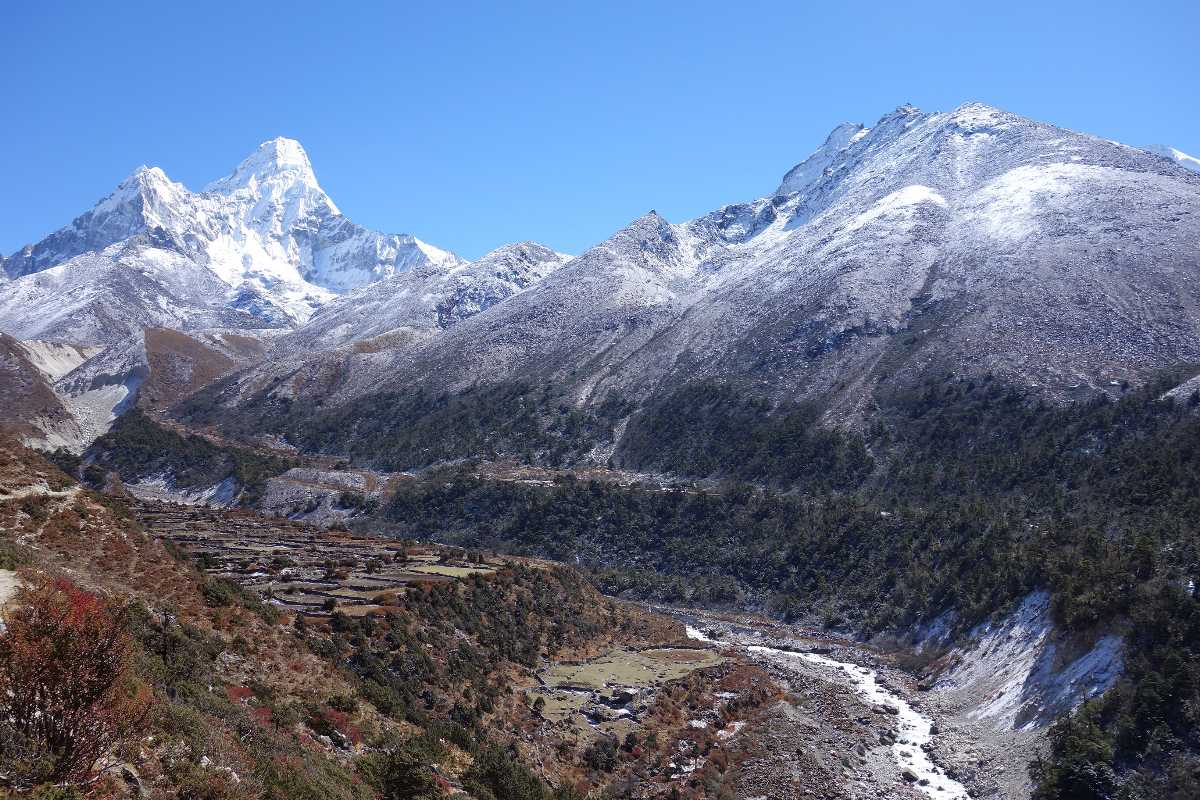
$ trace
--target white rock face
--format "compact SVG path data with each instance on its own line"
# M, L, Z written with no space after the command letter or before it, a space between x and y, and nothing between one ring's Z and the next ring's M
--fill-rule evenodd
M20 308L36 290L25 287L28 277L69 263L78 271L81 257L87 274L61 278L99 295L107 290L96 278L97 269L128 283L139 272L155 281L163 277L164 265L181 276L170 278L156 297L149 282L124 303L156 307L156 312L183 318L185 328L193 316L224 308L247 313L257 327L275 327L305 321L314 309L341 293L418 267L451 268L464 262L459 257L407 235L382 234L364 229L345 218L317 182L306 153L296 141L280 138L265 142L229 174L195 193L169 179L159 168L140 167L97 206L51 236L5 259L2 265L11 281L0 290L0 330L26 329L34 323L28 305ZM81 313L76 301L51 310L57 316ZM104 332L82 331L72 339L86 342ZM187 280L195 291L179 295L180 282ZM115 330L109 340L125 332Z
M1047 593L1039 591L1029 594L1017 609L998 623L981 625L971 632L970 643L961 648L951 667L939 677L935 689L963 708L968 717L984 721L1000 732L1043 727L1066 711L1110 688L1124 670L1121 636L1111 635L1098 639L1091 649L1071 659L1063 659L1058 652L1062 644L1055 641Z
M103 348L93 346L89 347L46 341L29 340L20 342L19 345L25 353L30 362L51 381L56 381L74 370L86 361L99 353Z

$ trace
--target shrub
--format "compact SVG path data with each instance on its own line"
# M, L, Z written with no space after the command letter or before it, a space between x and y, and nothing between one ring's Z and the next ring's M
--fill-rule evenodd
M208 578L203 585L202 590L206 603L211 607L225 607L237 604L241 598L240 588L234 582L221 578Z
M584 751L583 758L585 764L591 769L607 773L616 767L618 756L618 747L615 739L606 736L602 736L594 742Z
M406 743L390 751L370 754L359 759L356 765L360 774L371 785L379 791L383 800L429 800L445 795L428 764L428 756L422 753L421 749Z
M109 749L140 731L148 713L148 691L134 686L130 664L131 642L126 626L126 609L116 608L65 580L42 579L18 593L15 607L6 615L6 630L0 636L0 725L4 733L4 770L11 785L25 789L44 783L90 784L94 779L96 762Z

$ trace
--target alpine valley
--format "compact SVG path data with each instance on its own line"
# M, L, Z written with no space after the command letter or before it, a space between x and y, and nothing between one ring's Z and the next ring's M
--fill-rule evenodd
M869 126L845 123L760 197L677 223L650 211L583 253L568 255L534 242L506 243L473 262L407 234L382 234L351 223L323 191L299 142L274 138L198 193L145 166L66 227L0 260L0 553L8 566L59 572L98 595L137 600L133 647L157 708L148 736L103 755L125 775L112 792L168 797L784 798L1192 798L1200 796L1200 241L1200 161L1168 146L1139 149L970 102L947 113L902 106ZM106 566L119 550L154 579Z

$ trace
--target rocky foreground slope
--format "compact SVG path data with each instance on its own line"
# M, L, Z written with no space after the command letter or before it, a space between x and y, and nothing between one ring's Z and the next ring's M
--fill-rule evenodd
M939 733L928 757L908 724L942 712L881 659L848 642L749 620L687 617L709 631L721 630L721 645L688 639L679 620L601 597L570 568L543 561L314 527L258 514L133 500L112 480L103 495L86 489L31 452L7 440L0 444L0 607L7 615L31 600L19 588L52 578L60 591L118 610L131 647L125 680L152 712L98 755L95 790L109 797L330 797L470 797L482 800L545 800L614 794L643 800L807 796L920 800L927 797L962 797L948 790L970 786L977 797L1006 797L996 778L1009 765L982 729L964 722ZM810 651L871 665L885 685L873 700ZM5 780L36 780L37 768L1 752ZM743 645L785 642L762 661Z

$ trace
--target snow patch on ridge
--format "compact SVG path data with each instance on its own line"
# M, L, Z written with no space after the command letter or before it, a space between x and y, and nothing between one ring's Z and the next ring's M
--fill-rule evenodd
M967 217L977 223L987 235L997 239L1016 240L1025 238L1038 231L1040 206L1049 198L1069 193L1078 186L1078 182L1101 175L1105 170L1101 167L1072 163L1054 163L1018 167L1002 175L978 191L964 210Z
M822 180L843 156L848 146L861 140L868 134L869 130L859 123L846 123L840 125L831 132L822 146L806 159L794 167L786 174L775 194L784 195L807 191Z
M1143 148L1148 152L1164 157L1191 171L1200 173L1200 159L1197 158L1175 148L1164 145L1151 145Z
M910 185L888 195L881 199L869 209L851 220L847 227L847 231L854 231L885 215L900 211L924 203L931 203L945 208L947 204L946 199L931 188L921 185Z
M75 369L87 360L102 351L102 346L83 346L51 341L27 340L18 342L30 362L52 382L57 380Z
M1050 611L1050 597L1045 591L1036 591L1027 596L1018 608L1001 622L980 625L970 633L973 642L956 652L954 663L938 680L934 688L964 709L967 717L989 723L998 731L1029 730L1044 726L1058 716L1111 687L1123 670L1122 645L1120 636L1110 635L1099 639L1089 651L1064 664L1060 655L1061 644L1055 640Z

